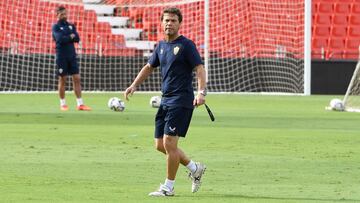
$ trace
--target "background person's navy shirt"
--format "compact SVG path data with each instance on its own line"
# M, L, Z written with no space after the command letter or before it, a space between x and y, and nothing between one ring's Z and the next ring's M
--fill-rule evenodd
M180 107L193 108L194 92L192 84L194 67L203 63L194 43L183 36L180 36L172 42L160 41L158 44L148 62L152 67L156 67L160 66L160 68L162 79L162 104L166 106L175 106Z
M58 21L57 23L53 25L52 30L52 34L53 38L56 43L56 54L57 58L72 58L76 57L75 47L74 46L74 42L79 42L80 40L79 36L74 25L69 23L66 21ZM70 34L75 34L75 38L71 39Z

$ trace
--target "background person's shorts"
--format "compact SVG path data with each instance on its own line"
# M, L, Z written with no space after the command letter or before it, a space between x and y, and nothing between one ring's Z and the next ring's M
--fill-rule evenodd
M182 107L170 107L161 105L159 108L155 118L155 138L162 138L164 134L168 135L175 136L185 137L189 127L190 123L192 117L193 109L186 108Z
M79 74L79 69L78 65L77 60L76 58L58 58L56 59L57 71L57 75L59 76L70 75Z

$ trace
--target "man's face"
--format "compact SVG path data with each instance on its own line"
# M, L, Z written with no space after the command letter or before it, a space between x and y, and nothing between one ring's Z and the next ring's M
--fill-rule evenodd
M177 34L181 24L179 21L178 16L174 14L166 13L163 16L162 24L163 28L164 31L166 35L171 36L175 35Z
M59 20L66 21L67 19L67 11L65 10L60 11L57 15L58 19Z

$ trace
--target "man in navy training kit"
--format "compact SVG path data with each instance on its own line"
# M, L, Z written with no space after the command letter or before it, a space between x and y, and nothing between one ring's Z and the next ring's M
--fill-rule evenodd
M63 111L67 111L68 107L65 100L65 91L67 75L72 75L73 85L75 95L77 99L77 109L87 111L91 110L91 108L83 104L83 101L81 97L81 81L79 71L74 44L79 42L80 40L79 36L74 25L67 22L67 16L66 7L60 6L56 9L56 13L58 18L58 22L52 26L52 35L54 40L56 44L56 64L58 69L57 74L59 79L58 82L58 88L60 100L60 109Z
M174 196L174 184L177 171L180 163L185 166L190 170L189 176L192 180L192 192L197 192L201 183L201 178L206 168L204 164L190 160L181 149L177 147L179 137L185 137L190 123L194 107L204 104L206 93L205 88L206 84L205 77L206 72L203 63L194 43L190 40L178 33L182 20L182 15L179 9L175 8L169 8L164 10L161 18L162 25L165 35L165 39L159 42L148 62L141 70L133 82L124 93L126 99L136 91L136 87L140 85L152 72L154 68L160 66L162 81L162 99L161 104L155 118L155 141L156 149L167 155L167 177L164 184L160 184L160 188L156 191L149 194L151 196ZM198 85L197 97L194 97L194 91L192 85L193 76L191 74L195 69Z

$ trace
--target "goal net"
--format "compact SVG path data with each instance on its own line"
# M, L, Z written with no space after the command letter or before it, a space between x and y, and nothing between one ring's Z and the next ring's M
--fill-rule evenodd
M304 85L304 43L304 1L288 0L249 0L247 1L210 1L210 44L209 49L211 56L209 60L210 83L214 91L255 92L270 92L303 93Z
M207 66L208 72L208 89L212 92L261 92L304 93L304 1L292 0L248 0L244 1L226 0L70 0L0 0L0 91L55 91L57 86L54 44L51 33L51 25L56 22L55 8L62 4L68 9L68 21L74 23L80 35L81 42L76 45L82 80L82 88L86 91L122 91L129 85L146 62L158 40L163 38L160 22L160 16L163 9L169 7L179 7L183 14L183 22L179 33L194 41ZM159 70L157 69L139 89L143 91L159 91L161 84ZM70 81L67 88L71 90Z
M360 70L359 72L360 67L360 63L358 62L354 71L352 78L350 82L345 96L343 101L345 109L345 111L356 112L360 112Z

